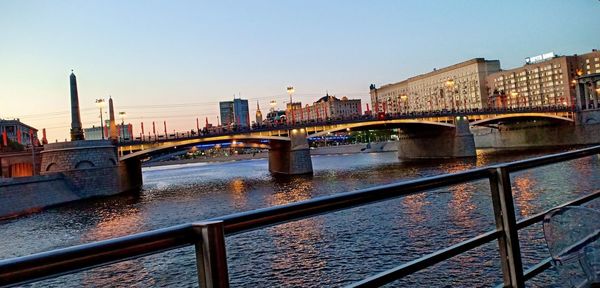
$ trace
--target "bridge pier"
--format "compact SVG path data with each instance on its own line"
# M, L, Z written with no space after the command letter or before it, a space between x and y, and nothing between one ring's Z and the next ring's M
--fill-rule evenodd
M275 174L292 175L309 174L313 173L312 161L305 129L294 129L288 132L290 141L271 141L271 147L269 151L269 171Z
M400 128L401 131L399 136L398 151L398 159L421 159L444 158L467 157L476 157L474 137L469 128L469 122L465 116L457 116L455 120L455 129L446 127L429 125L425 126L421 125L413 125Z

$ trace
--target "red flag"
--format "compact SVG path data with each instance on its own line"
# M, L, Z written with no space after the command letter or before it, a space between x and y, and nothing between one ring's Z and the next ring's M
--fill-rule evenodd
M29 135L30 143L33 147L34 144L33 131L32 129L31 129L29 129Z
M21 143L21 133L20 128L17 128L17 141L20 145Z
M8 146L8 142L6 130L3 130L2 135L3 142L3 146Z
M369 109L369 105L367 102L366 105L366 111L367 113L371 111Z

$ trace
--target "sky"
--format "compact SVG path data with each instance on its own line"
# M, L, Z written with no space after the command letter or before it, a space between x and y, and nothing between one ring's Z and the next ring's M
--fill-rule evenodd
M142 120L148 128L152 121L167 121L168 130L187 131L196 127L196 118L217 124L218 102L240 97L250 101L252 120L257 100L263 112L268 110L270 101L275 100L282 109L287 101L286 86L295 86L294 102L311 103L326 94L363 99L363 107L369 100L369 84L383 85L477 57L500 60L503 69L522 66L525 58L551 51L561 55L581 54L600 48L600 0L452 1L303 1L109 1L58 1L0 0L0 118L20 120L39 129L46 128L49 141L68 139L70 125L69 76L72 68L77 76L83 127L99 125L100 121L95 99L113 97L116 112L126 112L125 122L133 125L135 134L139 133Z

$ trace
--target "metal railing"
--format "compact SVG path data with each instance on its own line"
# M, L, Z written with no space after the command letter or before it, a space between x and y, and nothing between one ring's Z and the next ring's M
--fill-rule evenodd
M290 222L322 214L400 197L433 189L488 178L490 184L496 229L424 256L350 285L350 287L369 287L382 285L429 267L455 256L490 242L497 240L503 275L503 287L524 287L524 282L550 267L550 259L546 259L524 271L520 251L518 230L542 221L546 211L516 222L510 178L510 173L598 154L600 153L600 145L589 148L481 168L450 174L429 177L312 199L305 201L218 217L201 222L187 224L86 244L0 261L0 286L10 286L28 283L170 250L191 245L195 246L199 282L201 287L229 287L229 281L224 237L283 223ZM560 205L580 205L600 196L600 191Z
M222 131L207 132L195 131L196 134L191 134L190 131L183 131L175 132L171 138L168 134L155 134L151 136L144 136L147 140L137 137L127 141L120 141L117 146L125 146L150 143L158 143L179 140L196 139L208 137L240 135L239 134L259 132L267 132L281 130L287 130L305 128L317 126L330 125L350 124L354 123L373 122L384 120L416 119L423 118L447 117L462 116L485 115L510 114L531 113L550 113L573 112L573 107L559 106L553 107L532 107L510 108L495 108L475 109L467 111L425 111L405 113L399 113L385 114L382 119L376 115L358 115L346 118L330 119L326 119L311 121L305 121L293 123L284 123L265 125L258 127L242 127L232 130L228 128ZM220 129L226 128L219 125ZM568 117L573 118L573 114Z

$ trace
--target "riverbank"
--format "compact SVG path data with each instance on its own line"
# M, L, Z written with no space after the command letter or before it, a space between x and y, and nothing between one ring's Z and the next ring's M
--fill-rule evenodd
M344 154L367 153L393 152L397 151L397 142L391 141L385 142L360 143L345 145L321 147L317 147L311 150L311 155L329 155ZM162 161L143 164L143 167L149 167L195 163L212 163L238 161L256 159L261 159L268 158L268 151L250 154L238 154L227 156L223 156L200 158Z

